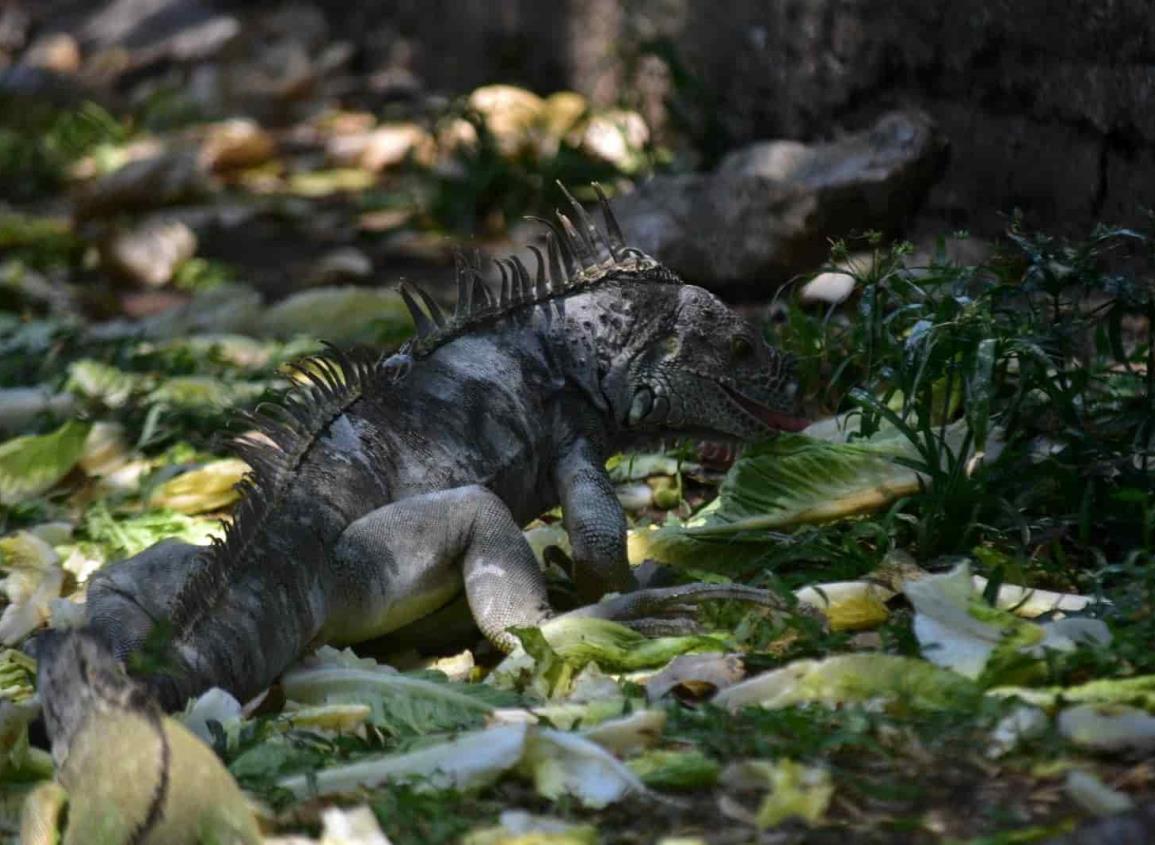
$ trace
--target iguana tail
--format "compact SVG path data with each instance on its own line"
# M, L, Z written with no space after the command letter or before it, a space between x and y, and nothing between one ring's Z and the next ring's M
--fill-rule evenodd
M133 710L158 720L162 714L154 700L138 682L130 678L103 638L87 628L68 631L46 631L36 639L37 687L47 731L52 743L52 753L58 768L67 757L73 739L94 711L111 707L123 710Z

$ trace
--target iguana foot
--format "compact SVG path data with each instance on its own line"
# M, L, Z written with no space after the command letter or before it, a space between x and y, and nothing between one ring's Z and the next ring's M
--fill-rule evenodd
M702 602L718 600L736 600L780 611L788 609L785 600L777 594L767 590L736 584L691 583L677 586L645 589L609 597L599 602L562 614L554 618L596 618L619 622L647 634L666 635L670 633L689 633L697 628L692 617Z
M620 620L619 623L647 637L655 638L664 637L693 636L704 633L703 626L696 620L687 615L682 617L670 618L648 618L628 620Z

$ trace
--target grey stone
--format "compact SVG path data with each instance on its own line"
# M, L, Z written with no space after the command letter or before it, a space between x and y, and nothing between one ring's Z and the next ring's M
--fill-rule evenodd
M196 236L188 226L176 219L154 218L128 229L114 233L102 243L101 254L102 263L109 271L135 285L147 287L161 287L169 282L180 265L195 255L197 246Z
M867 230L895 232L916 207L937 174L944 155L944 142L927 117L915 111L884 115L871 129L826 144L806 145L785 141L762 142L728 156L715 173L656 177L634 193L616 200L615 209L629 240L662 260L689 280L743 296L756 296L821 263L829 249L829 239Z
M127 212L135 212L177 203L206 193L210 187L208 177L196 150L172 150L159 155L131 162L83 187L74 197L74 214L78 221Z

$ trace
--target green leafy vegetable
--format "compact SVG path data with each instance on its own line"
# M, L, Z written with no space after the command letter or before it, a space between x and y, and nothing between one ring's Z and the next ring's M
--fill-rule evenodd
M13 505L39 495L58 483L76 464L83 452L85 440L90 428L89 424L72 419L53 432L42 435L26 435L12 439L0 444L0 504Z

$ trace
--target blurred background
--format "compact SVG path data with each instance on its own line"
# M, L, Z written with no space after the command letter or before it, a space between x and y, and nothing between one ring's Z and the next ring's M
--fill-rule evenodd
M1146 0L1053 3L1046 0L732 0L699 4L683 0L424 0L257 2L218 0L0 0L0 199L9 213L0 248L27 247L53 218L69 220L59 235L99 254L71 264L72 282L87 273L113 279L113 296L78 292L96 313L148 313L225 279L242 279L273 300L305 287L380 284L404 275L446 287L453 249L464 245L499 254L523 249L538 232L522 220L557 205L559 178L588 201L591 179L607 186L630 240L733 301L766 301L783 282L811 277L829 258L831 240L873 233L909 238L923 259L943 234L967 233L944 247L961 260L982 260L1017 210L1030 228L1083 236L1098 222L1132 225L1155 193L1155 20ZM41 221L31 234L18 223L29 214Z

